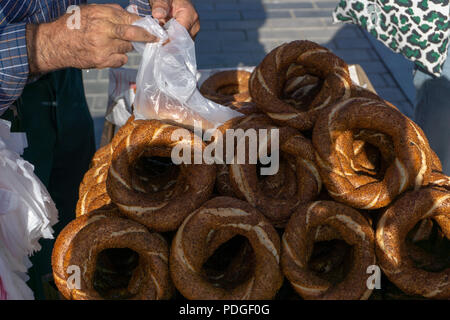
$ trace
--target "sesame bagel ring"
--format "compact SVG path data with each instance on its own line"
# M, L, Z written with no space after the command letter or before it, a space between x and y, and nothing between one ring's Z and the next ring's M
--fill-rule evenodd
M64 265L64 259L71 242L75 236L82 228L91 223L109 217L117 217L121 215L117 209L104 212L94 211L77 218L77 219L71 221L59 234L55 241L52 253L52 269L54 281L60 293L67 299L71 299L71 291L67 283L67 274Z
M279 170L272 175L258 177L258 166L247 161L243 164L235 163L229 165L230 181L236 196L247 201L256 208L277 226L283 227L295 209L299 204L313 200L320 193L322 184L318 169L315 164L314 151L311 142L307 139L297 130L293 128L262 124L255 124L249 123L248 127L242 125L238 128L249 129L267 129L267 137L259 137L259 145L264 149L271 150L272 140L271 130L278 130L279 137L278 141L280 153L279 158Z
M170 274L177 289L188 299L234 299L253 300L272 299L281 286L283 278L279 265L280 240L278 235L270 223L266 220L264 216L246 202L228 197L217 197L208 201L201 207L188 216L178 230L172 244L170 259ZM204 273L202 269L203 265L214 252L220 244L224 243L238 235L245 237L252 247L255 261L253 269L246 280L238 283L235 287L230 289L215 286L205 278Z
M315 43L304 40L300 40L284 44L272 50L256 68L252 73L249 84L250 94L257 106L277 123L297 128L301 130L307 130L312 128L319 112L339 101L350 97L352 84L346 63L327 49ZM319 91L308 105L304 108L300 109L284 101L282 97L284 85L291 72L297 75L300 80L308 74L312 74L323 81ZM298 68L303 69L297 74Z
M118 144L139 122L139 121L134 120L134 116L131 116L123 126L117 132L110 143L98 149L92 158L90 169L85 174L79 188L79 199L76 208L76 218L91 211L102 207L111 203L111 200L106 190L106 180L114 149Z
M421 129L413 122L397 110L380 101L361 98L352 98L336 104L333 108L321 114L314 127L312 140L316 151L316 160L324 183L330 195L335 199L356 208L372 210L386 206L398 195L409 188L418 188L427 183L432 166L432 158L430 148L427 140ZM358 172L354 164L353 136L352 130L366 129L381 133L391 138L396 159L389 163L382 178L372 177Z
M91 168L85 174L79 188L79 200L76 209L76 217L106 205L111 204L111 200L106 190L106 181L109 168L112 158L113 151L121 141L125 137L139 124L145 123L145 120L135 120L134 114L127 121L117 132L110 143L97 150L91 162ZM144 174L138 170L133 170L132 177L133 186L139 190L158 190L168 186L169 182L164 179L158 179L150 181ZM139 169L137 164L134 169Z
M95 153L91 161L90 168L98 166L111 161L112 154L113 150L111 143L108 144L98 149Z
M243 70L229 70L227 71L222 71L214 74L204 81L200 88L202 95L211 100L217 103L223 104L229 102L248 102L251 100L248 87L249 87L249 80L251 73Z
M76 217L83 215L91 211L110 204L111 200L106 191L106 180L112 155L111 151L107 151L111 153L108 157L103 157L101 161L94 156L93 163L96 166L92 166L85 174L79 188L79 198L76 207ZM108 149L112 149L111 144L107 145ZM103 153L105 149L101 151Z
M362 129L354 131L353 135L354 167L355 171L360 171L372 176L378 175L384 172L387 164L392 162L395 158L395 154L392 141L390 137L382 133L371 130Z
M92 166L85 174L81 183L79 187L79 198L90 188L94 185L96 185L106 181L108 171L111 160L110 158L109 161L102 162L97 164L96 166Z
M226 130L231 129L235 129L242 128L246 129L261 126L265 126L273 124L272 120L266 116L262 113L252 112L243 116L234 118L226 122L221 126L218 129L221 133L224 139L223 151L225 155L227 141ZM217 190L220 195L225 196L235 197L236 195L231 184L229 172L229 165L224 163L225 164L217 164L216 187Z
M194 134L186 129L163 123L157 120L145 120L133 128L130 132L118 145L114 150L112 162L108 173L107 184L107 191L112 200L126 216L156 231L166 231L175 230L182 222L186 216L208 199L213 190L216 172L215 165L182 163L178 166L179 171L176 183L167 188L154 192L143 190L136 190L133 186L133 166L144 154L148 157L156 156L171 159L172 151L175 147L181 152L186 148L191 149L190 159L192 163L195 161L193 154L203 152L204 145L200 138L194 138ZM183 158L189 155L183 154Z
M78 217L97 209L104 207L102 206L107 206L111 205L111 199L107 193L106 186L106 181L100 182L102 183L92 185L83 193L81 195L77 203L76 208L76 217Z
M248 115L256 113L260 113L260 111L255 103L251 102L230 101L222 104L245 115Z
M300 206L292 216L287 225L282 238L282 252L281 265L285 275L295 290L305 299L324 299L339 300L368 299L371 293L366 284L367 278L367 267L376 263L374 233L366 219L357 211L345 205L331 201L316 201ZM314 246L314 242L328 240L334 235L343 240L349 245L353 247L352 261L349 270L342 281L335 284L321 278L313 272L308 265ZM323 227L332 229L327 232L322 232Z
M384 213L378 223L376 231L376 252L382 269L389 279L399 288L407 294L421 295L428 298L445 299L450 299L450 266L438 272L430 272L416 267L408 253L404 242L409 231L420 221L426 219L433 219L439 226L446 238L450 240L450 190L438 187L426 187L419 190L408 192L396 201Z
M95 300L105 298L94 288L94 277L98 256L103 250L117 248L127 248L135 251L139 256L139 261L121 298L129 299L148 300L168 299L172 295L173 289L169 276L168 263L168 246L164 239L158 234L149 232L145 227L131 220L118 217L114 214L105 212L98 214L94 212L76 219L66 226L56 241L52 256L52 263L55 280L59 290L67 299L78 300ZM80 267L80 273L79 286L70 286L68 270L74 266Z

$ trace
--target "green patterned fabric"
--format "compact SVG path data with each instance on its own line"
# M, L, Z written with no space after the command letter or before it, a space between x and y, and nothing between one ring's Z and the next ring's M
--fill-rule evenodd
M449 0L341 0L333 13L333 22L344 22L358 24L395 52L402 54L422 68L437 76L441 74L443 64L447 56L448 45L450 30L449 26L450 20L450 11Z

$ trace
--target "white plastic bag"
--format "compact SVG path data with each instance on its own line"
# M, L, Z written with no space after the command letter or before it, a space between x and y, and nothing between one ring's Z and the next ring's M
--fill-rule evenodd
M160 39L157 43L133 43L134 47L143 57L138 71L136 83L137 87L134 109L136 118L170 120L191 128L194 124L194 120L201 121L203 129L213 128L217 127L230 119L242 115L238 112L213 102L203 97L197 88L197 81L196 76L197 70L194 43L186 29L173 19L166 23L162 28L157 21L149 16L133 23L143 28Z
M26 273L31 264L28 256L41 247L38 241L42 238L53 238L52 226L58 221L57 210L55 205L45 187L34 173L34 167L28 162L21 158L17 151L23 150L23 137L10 132L10 123L0 119L0 282L0 299L33 299L33 294L26 284L28 277Z

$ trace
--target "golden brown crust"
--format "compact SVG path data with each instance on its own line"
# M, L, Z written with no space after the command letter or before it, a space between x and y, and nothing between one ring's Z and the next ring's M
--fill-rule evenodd
M256 104L252 102L245 102L232 101L224 103L224 105L230 107L230 108L239 112L245 115L248 115L261 112L258 108Z
M256 113L250 113L243 116L237 117L230 120L226 122L221 126L217 129L222 133L224 143L223 148L223 154L226 155L226 144L227 146L226 130L230 129L245 128L250 128L258 126L271 125L274 123L270 119L262 113L254 112ZM217 190L220 195L225 196L235 197L236 195L231 184L229 172L229 164L217 164L216 187Z
M96 166L91 167L84 176L79 188L79 197L76 208L76 217L78 217L103 206L112 203L106 191L106 183L107 173L110 165L111 155L107 158L102 158L104 162L96 161Z
M359 212L342 204L331 201L317 201L300 206L292 216L287 225L282 240L282 253L281 264L285 275L295 290L305 299L329 299L333 300L368 299L371 293L367 286L367 267L376 263L374 243L374 233L367 221ZM313 248L314 242L328 240L333 238L343 239L348 244L353 246L353 252L350 270L342 281L334 285L328 281L318 277L308 265ZM324 232L322 228L328 226L328 231Z
M277 226L284 226L292 213L299 204L312 200L320 193L322 181L315 163L314 150L310 141L294 128L272 126L268 117L265 122L261 120L241 123L236 127L243 129L267 129L267 150L271 149L271 134L270 130L274 129L279 131L279 142L280 154L279 169L276 174L258 178L258 169L256 164L249 164L248 159L244 165L236 163L229 165L230 181L236 196L247 201L261 212L273 223ZM262 142L260 137L258 144Z
M144 120L133 128L114 150L112 162L108 173L107 184L107 191L112 200L126 216L154 230L161 231L176 230L186 216L209 198L214 186L216 171L215 165L199 164L180 164L176 183L167 189L154 192L144 192L144 190L135 190L132 182L133 174L132 166L145 150L146 156L154 156L170 158L172 149L179 144L186 144L190 146L192 152L202 152L204 145L200 138L194 138L193 133L179 127L166 124L156 120ZM172 141L172 134L176 131L189 138L176 141ZM191 157L192 163L195 158Z
M216 73L205 80L200 88L200 92L207 98L217 103L223 104L231 102L248 102L251 100L248 89L248 83L251 73L243 70L230 70Z
M319 112L339 101L350 97L352 84L346 63L327 49L315 43L304 40L300 40L284 44L272 50L254 70L250 79L249 88L252 99L258 106L262 110L276 122L303 130L311 129L314 124ZM282 100L283 87L289 74L289 68L298 65L323 80L322 86L314 98L308 105L304 111Z
M208 201L200 208L188 216L179 229L172 243L170 259L170 272L175 285L180 292L188 299L242 299L249 300L272 299L282 284L283 277L279 265L280 241L277 233L270 223L255 209L245 202L227 197L218 197ZM214 286L206 280L202 273L202 266L218 247L238 234L248 239L255 255L255 267L249 278L232 289L228 290Z
M106 191L106 182L101 183L93 185L84 192L79 199L77 203L76 210L76 217L78 217L85 214L102 207L111 204L111 200Z
M107 163L111 161L112 152L112 148L111 144L108 144L98 149L94 155L91 161L90 167L96 167L104 163Z
M120 218L116 211L105 211L101 213L93 212L77 218L64 228L56 240L52 255L52 265L55 282L58 288L66 299L81 300L87 300L102 299L102 296L93 288L93 279L97 261L97 255L103 250L113 248L130 248L139 254L139 264L134 271L127 289L127 294L133 299L168 299L172 295L173 289L169 276L168 265L168 245L157 233L151 233L144 227L130 220ZM70 288L67 270L69 266L79 266L81 273L79 288Z
M428 183L432 165L432 159L428 142L421 129L413 122L395 109L380 101L363 98L352 98L339 103L326 112L322 113L314 128L313 135L313 144L317 152L316 159L321 176L328 191L333 198L356 208L372 210L386 206L399 194L408 189L417 188ZM354 168L353 136L352 130L368 129L391 137L395 155L394 161L389 164L382 179L360 174Z
M438 272L429 272L416 267L405 245L405 240L409 231L421 220L432 219L436 221L447 238L450 239L450 192L442 188L426 187L419 190L406 193L388 208L378 222L376 233L376 250L380 265L383 271L392 282L403 291L408 294L421 295L428 298L441 299L450 299L450 267Z

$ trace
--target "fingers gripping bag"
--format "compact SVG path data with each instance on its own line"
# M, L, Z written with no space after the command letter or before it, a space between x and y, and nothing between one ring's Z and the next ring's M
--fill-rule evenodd
M216 128L228 120L243 114L211 101L203 97L197 87L197 80L196 75L197 71L194 42L185 28L174 19L167 22L164 26L160 26L157 20L148 16L135 22L134 25L140 26L159 38L158 42L152 43L133 43L134 48L143 56L137 75L136 84L137 89L134 105L134 113L137 119L156 119L175 123L182 126L192 128L195 121L200 121L203 129Z

